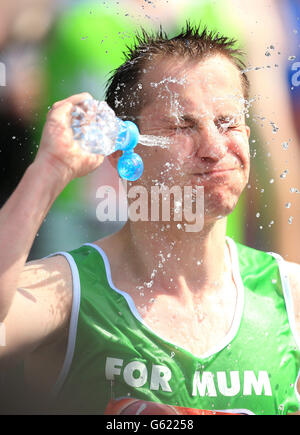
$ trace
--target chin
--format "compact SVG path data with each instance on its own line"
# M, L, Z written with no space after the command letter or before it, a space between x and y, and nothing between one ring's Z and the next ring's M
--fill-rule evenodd
M219 219L223 217L226 217L231 214L234 210L238 202L239 196L226 194L226 192L221 192L217 194L209 194L205 195L204 199L204 203L205 213L206 218L211 217L209 218Z

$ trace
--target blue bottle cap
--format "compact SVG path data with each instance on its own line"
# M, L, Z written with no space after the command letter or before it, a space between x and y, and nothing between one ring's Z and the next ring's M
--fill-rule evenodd
M129 140L127 146L123 149L126 150L132 149L138 144L139 138L139 130L136 124L130 121L124 121L124 125L125 123L129 132Z
M142 158L138 154L129 151L124 153L120 158L118 162L118 172L121 178L131 181L136 181L142 175L144 167Z

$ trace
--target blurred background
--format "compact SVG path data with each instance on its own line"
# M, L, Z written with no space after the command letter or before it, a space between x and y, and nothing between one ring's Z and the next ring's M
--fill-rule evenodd
M200 22L213 30L237 39L240 47L246 52L245 62L252 87L247 120L252 130L250 141L252 169L249 183L234 214L228 220L228 234L236 240L256 248L281 253L287 260L300 262L300 170L300 141L300 0L150 0L88 1L72 0L0 0L0 208L12 193L27 167L35 157L47 112L54 102L79 92L88 91L97 99L103 99L105 84L110 72L122 62L124 49L133 42L136 30L141 26L147 29L157 29L160 24L173 36L189 18L195 25ZM92 242L120 228L124 222L100 222L95 213L100 200L97 196L97 188L103 184L119 189L118 177L107 162L93 173L69 184L56 201L37 234L29 259L39 258L56 251L73 249L85 242Z

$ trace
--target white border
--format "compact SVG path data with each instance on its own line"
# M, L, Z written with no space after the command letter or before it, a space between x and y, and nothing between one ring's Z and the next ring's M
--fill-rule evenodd
M278 264L281 280L284 298L288 316L290 327L295 340L300 350L300 338L297 332L295 320L295 316L293 302L290 285L289 278L286 268L285 261L279 254L271 252L268 253L275 258Z
M292 334L297 345L300 351L300 338L297 332L295 317L294 306L291 291L288 273L286 269L286 264L284 259L277 253L269 252L269 254L275 258L277 262L279 270L283 292L288 318L289 323ZM300 368L298 374L295 384L295 393L297 398L299 402L299 411L300 409L300 393L297 387L298 381L300 377Z
M233 339L237 334L241 321L244 304L244 286L240 275L237 251L236 245L232 239L227 238L228 245L232 261L233 277L237 290L237 300L234 318L229 331L228 332L218 345L215 346L204 354L198 356L193 354L187 350L173 342L160 336L149 327L144 321L140 315L131 296L127 293L117 288L112 281L110 264L105 252L98 245L91 243L87 243L82 246L90 246L96 249L102 257L105 266L108 283L112 289L124 297L132 313L140 323L141 323L156 336L161 339L179 349L192 355L196 358L203 359L210 357L226 347Z
M75 261L69 253L60 251L50 255L47 258L57 255L61 255L65 257L68 262L71 269L73 282L72 301L72 305L70 321L68 339L67 348L65 357L63 365L61 369L58 377L55 383L50 392L52 396L56 396L61 388L68 374L73 358L75 347L77 332L77 328L80 305L81 291L80 285L80 281L78 269Z

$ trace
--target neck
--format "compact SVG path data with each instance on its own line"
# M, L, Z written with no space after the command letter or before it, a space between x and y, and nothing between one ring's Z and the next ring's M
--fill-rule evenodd
M195 294L205 290L212 290L223 286L226 271L229 272L229 268L226 264L226 218L224 218L205 225L199 233L187 233L182 228L178 229L176 224L167 226L161 222L134 222L128 221L121 232L123 237L124 246L132 264L132 270L138 283L137 288L142 291L147 291L158 288L162 291L174 294L182 292L182 288L186 287Z

